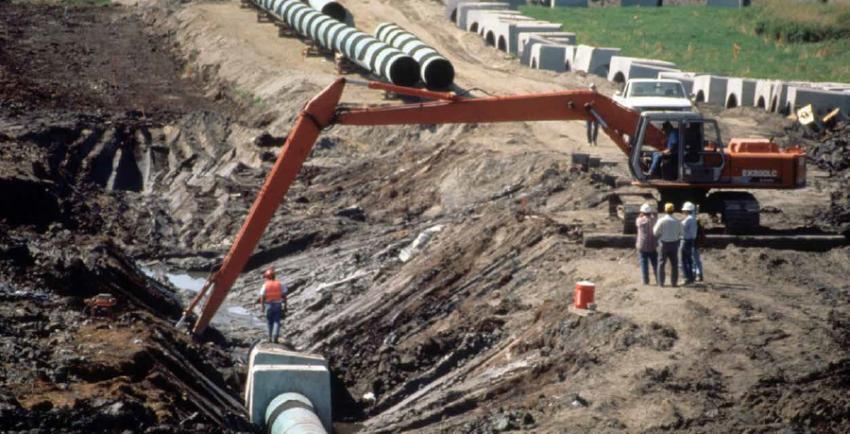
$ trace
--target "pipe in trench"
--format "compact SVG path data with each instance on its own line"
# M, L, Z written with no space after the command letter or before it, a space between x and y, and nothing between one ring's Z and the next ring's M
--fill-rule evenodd
M312 404L308 398L298 393L283 393L274 398L266 408L265 417L267 432L271 434L327 434Z
M284 22L300 34L309 38L324 48L339 52L349 59L380 77L384 78L397 85L412 86L419 82L420 66L414 58L391 46L373 37L317 11L298 0L253 0L256 5Z
M393 23L383 23L376 26L375 36L380 40L398 49L414 58L420 65L421 79L428 89L446 89L452 85L455 74L454 68L450 61L441 55L433 48L423 42L416 36Z
M339 2L331 0L308 0L308 5L312 8L341 22L346 23L347 11Z

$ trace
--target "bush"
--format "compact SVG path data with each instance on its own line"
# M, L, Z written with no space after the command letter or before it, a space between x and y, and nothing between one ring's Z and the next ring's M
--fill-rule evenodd
M763 2L755 6L745 15L747 19L754 23L754 30L757 34L790 43L812 43L830 40L836 40L850 37L850 6L844 5L802 3L797 1L783 0L775 0L767 2Z

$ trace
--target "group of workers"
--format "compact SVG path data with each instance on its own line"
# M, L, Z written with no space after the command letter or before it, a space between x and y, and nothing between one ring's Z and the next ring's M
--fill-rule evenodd
M658 219L654 208L648 203L644 203L636 220L637 233L636 248L639 254L643 285L649 285L649 268L651 264L657 285L664 286L666 265L669 261L671 268L671 285L676 288L678 281L678 272L680 264L686 286L698 280L703 281L703 269L698 247L698 237L703 236L697 217L697 208L692 202L684 202L682 209L686 217L681 220L674 216L675 206L671 203L665 203L663 216Z

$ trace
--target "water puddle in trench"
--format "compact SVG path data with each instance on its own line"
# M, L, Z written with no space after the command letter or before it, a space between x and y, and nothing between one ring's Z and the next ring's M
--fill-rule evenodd
M263 336L266 331L265 317L260 314L259 309L249 309L244 306L232 303L226 299L212 320L212 324L221 331L242 337ZM185 306L202 288L206 282L207 274L170 269L162 266L149 264L138 264L144 274L160 282L169 284L179 290L178 294Z

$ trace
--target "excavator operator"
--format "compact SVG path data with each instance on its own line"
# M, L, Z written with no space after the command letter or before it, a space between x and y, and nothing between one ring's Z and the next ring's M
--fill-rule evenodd
M678 132L669 121L665 121L662 126L662 131L666 137L666 150L662 151L656 151L652 153L652 158L648 173L648 177L656 177L655 171L659 169L659 166L663 158L667 158L675 164L677 155L679 142L679 136Z

